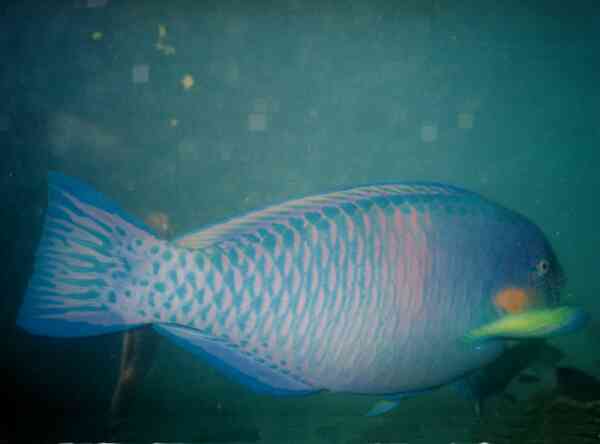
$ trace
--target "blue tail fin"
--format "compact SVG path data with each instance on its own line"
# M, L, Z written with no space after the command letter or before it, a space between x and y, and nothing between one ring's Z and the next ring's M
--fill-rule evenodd
M33 334L61 337L87 336L127 329L149 321L136 308L136 296L131 290L132 283L141 271L148 248L163 241L156 238L144 224L127 215L113 203L83 183L57 173L49 173L48 206L41 239L36 254L34 268L17 321L18 325Z

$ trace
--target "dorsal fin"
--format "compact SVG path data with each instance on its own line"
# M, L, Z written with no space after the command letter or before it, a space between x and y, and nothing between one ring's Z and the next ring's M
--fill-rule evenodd
M463 194L465 191L455 187L437 183L416 182L414 183L396 183L362 186L335 192L310 196L288 201L246 214L184 235L175 240L176 244L181 247L193 250L208 247L229 239L252 232L257 229L286 218L297 217L307 212L314 211L330 206L337 206L348 203L355 203L367 198L396 196L449 195Z

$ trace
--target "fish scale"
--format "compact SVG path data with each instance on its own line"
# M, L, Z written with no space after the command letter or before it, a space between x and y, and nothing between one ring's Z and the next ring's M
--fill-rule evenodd
M336 327L341 331L345 326L341 323L326 323L327 318L322 311L331 309L331 304L326 304L326 301L333 302L332 298L325 298L325 276L330 272L327 266L331 265L331 270L337 272L332 263L324 262L320 268L316 268L317 261L321 259L317 253L313 256L306 254L306 247L311 251L317 246L320 238L326 247L333 248L333 245L326 245L329 226L325 224L317 225L320 219L313 216L312 219L307 217L303 222L304 232L295 231L303 240L303 257L298 248L292 250L296 258L294 262L295 266L302 266L314 270L319 270L319 274L310 273L303 287L298 290L303 292L299 299L309 299L308 310L312 310L312 318L321 320L313 324L313 328L303 333L309 338L313 333L315 337L321 337L326 333L325 324L330 326L332 336L338 337ZM281 325L284 314L278 314L275 321L265 323L267 327L262 331L262 337L267 338L267 343L272 346L286 343L286 329L281 328L277 329L273 324ZM364 244L369 235L373 235L371 216L358 208L354 215L360 219L356 224L358 231L355 242ZM271 304L258 309L257 315L263 318L267 316L266 310L277 311L274 301L278 301L277 294L273 294L267 291L263 293L257 290L256 286L252 286L251 298L264 300L267 298L271 300ZM315 363L322 362L324 356L333 352L337 345L335 341L322 341L320 347L312 347L312 359ZM365 284L365 294L361 297L367 297L375 286L371 287L372 280L360 275L356 285ZM230 243L229 251L218 253L222 256L236 256L235 248L240 248ZM376 298L371 301L369 314L373 314L380 307ZM274 243L271 249L258 249L261 253L259 257L263 254L273 254L278 245ZM216 316L217 319L225 319L229 312L220 310ZM366 269L373 266L369 262L377 258L369 259L365 253L364 261ZM260 245L267 243L268 239L264 232L259 240ZM317 367L317 373L322 374L328 370L327 366ZM288 354L285 361L291 363L295 361L294 357ZM250 257L257 257L257 250L255 247L250 253ZM292 322L288 327L290 334L296 331ZM289 230L295 230L294 225L298 226L301 224L297 223L288 225ZM245 349L249 351L257 344L251 343ZM363 332L362 324L358 324L358 332ZM218 255L212 262L223 260ZM276 342L268 339L276 337L280 338ZM307 314L306 323L310 321L311 316ZM275 353L278 351L270 348L269 353ZM307 342L309 350L307 350L310 357L310 342ZM219 300L219 294L214 295L215 300ZM250 335L251 331L244 331L243 334ZM356 292L356 298L361 298L360 294ZM349 262L349 268L356 264ZM297 340L302 343L302 335ZM296 309L292 304L290 311ZM348 275L352 272L348 269ZM357 304L356 309L361 306ZM202 270L205 274L207 270ZM335 355L340 356L339 352Z
M327 317L323 315L323 310L330 310L334 300L326 297L326 277L330 272L337 273L334 263L327 261L317 268L317 264L323 255L310 254L320 243L331 250L335 245L328 245L329 224L319 224L320 217L307 217L302 222L303 231L298 231L299 222L286 224L287 229L295 232L302 240L300 244L282 246L272 242L267 231L261 232L258 239L246 246L245 256L254 263L252 270L258 269L265 270L265 263L274 256L277 249L292 248L293 259L293 268L305 268L312 271L296 290L302 293L299 298L307 301L307 311L305 322L310 325L311 314L314 319L322 319L304 333L305 337L315 336L320 337L327 333L325 326ZM226 280L223 287L219 284L224 278L215 264L235 262L230 258L236 258L244 248L243 243L239 244L229 241L226 248L215 248L216 253L212 255L196 252L182 252L165 244L155 255L170 258L182 254L190 255L189 264L202 263L202 267L191 267L178 274L176 278L169 280L159 276L151 286L163 288L165 294L186 283L181 279L184 274L195 276L197 291L203 292L212 296L204 303L208 321L214 323L208 332L206 324L186 324L220 337L226 331L225 322L229 315L229 304L223 307L224 295L236 286L231 278L232 286ZM264 341L259 344L272 344L266 355L278 354L285 356L285 361L291 365L298 360L289 354L289 350L279 351L275 347L287 343L287 336L298 332L297 324L289 320L287 326L283 322L287 313L292 313L296 307L292 303L284 313L278 313L277 309L281 299L278 292L273 292L271 288L256 284L257 280L268 280L268 273L264 272L265 276L254 274L254 282L247 278L253 274L246 274L244 284L230 297L241 303L245 290L251 291L245 295L252 300L261 302L255 310L256 316L267 320L260 336ZM322 362L325 355L331 353L336 346L335 342L322 342L320 347L311 347L311 343L307 341L309 357L312 350L312 362ZM179 324L185 319L175 305L168 309L163 304L155 314L163 321L175 316ZM173 261L169 260L162 264L167 274L175 270ZM258 343L250 341L243 349L249 352L260 348ZM357 222L358 227L370 222L367 215L360 214L361 221ZM242 336L251 337L252 331L240 329ZM317 367L317 373L322 374L327 371L327 366ZM365 232L356 238L356 242L366 242L361 238L369 234ZM299 297L292 293L289 298L296 301ZM301 344L304 336L299 336L295 342ZM335 322L329 328L333 329L337 326ZM214 310L214 320L209 314ZM365 258L365 266L371 266ZM339 324L340 332L345 325ZM283 288L287 293L292 288ZM263 246L271 244L270 248ZM376 302L371 307L377 307ZM235 345L241 345L239 340Z

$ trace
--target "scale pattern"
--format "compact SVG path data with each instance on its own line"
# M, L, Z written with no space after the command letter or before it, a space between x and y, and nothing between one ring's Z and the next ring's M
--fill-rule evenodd
M337 390L367 391L372 382L366 375L383 371L397 356L386 354L389 342L406 338L410 324L402 323L401 312L418 313L423 310L423 289L430 262L427 255L427 238L431 223L430 209L435 207L439 197L456 194L453 190L440 186L414 186L399 185L369 187L296 201L264 210L229 223L235 228L218 226L179 243L190 246L189 239L194 239L196 250L189 251L165 243L150 249L146 273L149 278L135 283L134 294L143 294L146 300L139 310L139 316L148 316L155 322L166 322L191 327L254 359L257 363L289 375L313 387ZM393 381L380 380L382 387Z

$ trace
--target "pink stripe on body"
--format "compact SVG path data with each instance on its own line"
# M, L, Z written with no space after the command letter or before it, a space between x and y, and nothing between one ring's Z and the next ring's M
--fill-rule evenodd
M336 314L340 312L340 308L343 300L343 293L342 288L341 286L337 288L336 293L335 299L333 312L336 313Z
M275 238L275 245L273 253L274 259L278 259L282 253L283 238L282 238L281 234L275 231L273 231L273 235Z
M240 312L244 313L249 309L251 302L251 300L248 289L245 289L243 293L242 294L242 302L240 308Z
M301 279L300 273L296 266L294 268L292 274L292 293L295 294L297 293L300 287Z
M310 263L311 256L309 246L306 244L304 244L303 251L302 263L302 267L303 273L307 273Z
M317 242L319 238L318 232L317 228L313 225L312 227L311 225L310 236L310 240L312 245L315 245Z
M210 287L206 286L204 289L204 303L201 305L205 306L208 305L213 304L214 294Z
M255 312L253 311L252 310L248 316L248 319L245 326L244 333L245 335L249 335L252 333L256 326L257 322L257 317Z
M310 292L313 293L315 292L319 283L319 278L318 267L316 262L313 262L313 264L311 272L311 283Z
M322 267L327 265L329 259L329 255L330 255L329 249L325 243L322 243L321 246L321 265Z
M413 229L417 230L420 229L419 223L418 220L418 213L415 208L411 206L410 217L410 221Z
M255 273L254 278L253 289L254 295L258 296L260 293L262 289L262 277L260 273Z
M223 286L223 277L221 273L217 270L215 268L214 273L214 289L215 293L219 293L221 290Z
M372 261L367 258L364 265L364 282L365 290L368 290L371 286L371 281L373 272Z
M293 252L298 252L301 245L301 238L299 234L294 228L289 228L291 229L293 234L292 237L293 237L292 248Z
M355 226L354 222L350 216L346 214L345 213L346 230L347 228L348 239L351 243L353 241L355 232Z
M271 331L272 329L274 317L272 313L269 313L263 325L262 331L264 336L270 336Z
M363 236L358 236L357 239L357 243L356 254L355 263L359 265L363 264L364 244L365 243L362 237Z
M306 329L308 325L309 318L308 314L304 316L300 322L298 330L299 336L303 339L306 332ZM305 341L305 347L309 346L308 345L308 338L305 338L304 343Z
M234 282L234 289L237 294L241 289L243 283L242 276L238 268L236 267L233 272Z
M364 227L364 234L365 236L369 236L371 232L371 222L370 218L368 214L363 212L362 215L362 219Z
M292 254L289 250L285 252L284 265L284 270L283 268L284 274L285 279L289 276L292 264Z
M331 245L335 245L337 239L338 233L338 227L336 222L332 221L329 225L329 234Z
M281 330L281 335L284 337L288 337L289 333L289 331L292 321L292 314L288 313L282 325Z
M282 295L281 296L280 304L278 312L278 316L283 316L287 311L288 313L289 303L289 295L287 291L284 291Z
M305 307L306 302L306 298L304 292L305 291L303 291L299 293L298 298L298 304L296 308L296 315L299 316L301 315Z
M231 307L232 301L232 294L230 288L227 286L225 286L224 291L222 309L226 311Z
M425 210L424 215L424 222L426 227L429 228L430 228L432 224L431 215L429 210Z
M265 270L264 268L265 274L265 276L268 277L270 276L273 269L273 262L269 254L265 254L264 258Z
M226 254L222 254L221 257L221 261L223 273L226 274L230 267L230 261Z
M231 331L234 327L236 319L236 315L235 310L231 310L228 315L226 319L224 324L225 328L227 331Z
M282 287L282 280L281 273L276 269L275 269L273 281L273 294L278 294Z
M325 296L322 286L319 290L316 300L315 308L314 312L314 316L319 316L321 313L323 308Z
M336 269L335 264L331 264L329 267L328 278L328 289L330 292L334 291L334 290L336 286Z
M340 269L343 269L344 262L346 254L346 242L343 241L339 243L338 252L338 265Z
M255 261L248 258L248 263L247 276L253 276L256 268L256 263Z
M264 314L267 313L271 302L271 300L270 296L268 292L265 292L262 296L262 301L260 309L260 314Z
M397 233L403 233L404 222L401 210L400 209L396 207L394 210L393 219L394 227L394 231Z
M427 251L424 239L421 235L418 227L414 227L415 229L405 235L405 245L404 256L409 258L410 267L406 267L405 272L406 283L411 292L411 308L415 314L420 312L423 308L423 296L424 284L425 266L427 258Z

